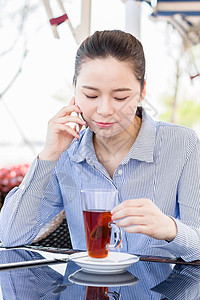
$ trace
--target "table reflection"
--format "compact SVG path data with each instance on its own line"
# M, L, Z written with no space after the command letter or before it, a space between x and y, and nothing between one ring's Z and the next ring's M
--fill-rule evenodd
M36 267L18 270L6 271L0 272L0 280L3 298L7 300L47 299L52 300L57 299L62 300L66 299L81 300L95 300L120 299L125 300L140 299L166 299L177 300L175 299L188 300L197 299L200 295L200 267L179 265L174 266L164 263L157 263L140 261L132 265L124 273L112 275L90 274L83 271L74 263L63 264L64 276L49 266ZM42 255L33 251L18 249L6 250L0 252L0 262L4 263L42 259Z
M152 291L154 291L160 294L164 297L168 299L179 300L186 299L190 300L191 299L196 299L194 300L200 299L200 267L179 265L176 265L173 270L171 274L168 277L168 278L159 284L152 288Z
M79 270L71 274L70 274L68 278L70 282L81 285L90 286L92 286L105 287L106 285L111 286L131 286L135 285L138 281L138 278L137 278L130 273L130 272L126 271L115 274L107 274L89 273L83 270L84 269L79 269Z
M59 299L58 294L52 294L57 285L63 283L63 276L55 271L51 268L47 266L43 266L45 267L30 268L18 270L6 271L0 272L0 281L3 297L3 299L13 300L19 299L23 300L28 299ZM42 259L43 256L35 252L28 251L24 250L17 249L15 250L5 250L0 252L0 259L1 263L17 262L21 261L25 261L37 259Z

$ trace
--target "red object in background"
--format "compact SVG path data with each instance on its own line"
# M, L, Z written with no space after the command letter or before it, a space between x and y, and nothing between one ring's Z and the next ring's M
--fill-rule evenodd
M13 187L17 186L22 182L23 178L27 172L29 168L29 165L27 164L22 164L24 165L19 165L8 168L1 168L0 171L0 191L5 192L6 192L10 191Z
M2 207L4 200L4 199L8 192L16 186L19 186L27 172L30 166L31 165L25 164L21 165L16 165L9 168L1 168L0 171L0 208Z
M66 13L65 14L59 17L50 19L49 21L51 25L56 25L57 26L61 24L66 20L68 19L68 17Z
M200 76L200 73L195 74L197 75L191 76L190 77L191 81L192 80L197 77Z

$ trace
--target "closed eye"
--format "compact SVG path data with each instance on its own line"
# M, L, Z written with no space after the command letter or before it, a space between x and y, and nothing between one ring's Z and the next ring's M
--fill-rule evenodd
M126 97L120 98L115 97L114 99L118 101L122 101L127 99L128 97L127 95Z
M96 96L90 96L85 94L86 97L90 99L94 99L98 97Z

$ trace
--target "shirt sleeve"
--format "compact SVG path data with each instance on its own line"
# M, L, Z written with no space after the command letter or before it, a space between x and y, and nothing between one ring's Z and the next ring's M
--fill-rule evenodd
M29 169L20 186L13 189L7 196L0 214L0 238L4 246L8 247L13 246L17 246L31 243L44 225L63 209L62 198L56 176L55 168L57 161L52 162L48 161L39 160L36 158Z
M177 195L177 199L179 207L179 218L173 218L176 223L177 227L177 234L176 238L172 241L168 243L166 241L164 245L156 245L151 247L158 247L167 250L177 257L181 257L183 260L187 261L200 260L200 142L198 138L196 138L196 142L194 146L190 148L190 155L187 160L182 171L178 186Z

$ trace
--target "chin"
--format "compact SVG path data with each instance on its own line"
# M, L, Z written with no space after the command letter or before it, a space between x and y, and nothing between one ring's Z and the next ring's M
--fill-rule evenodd
M104 130L98 130L94 131L94 133L97 137L104 138L111 138L116 136L120 134L121 133L123 132L121 131L115 131L115 132L108 130L102 129Z

